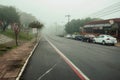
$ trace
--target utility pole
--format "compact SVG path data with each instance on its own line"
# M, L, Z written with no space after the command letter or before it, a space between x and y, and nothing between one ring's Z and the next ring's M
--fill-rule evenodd
M64 16L68 18L68 24L67 22L69 28L70 25L69 24L70 20L70 17L72 16L68 15L66 15Z
M70 17L72 16L68 15L65 15L65 17L68 17L68 24L69 26Z

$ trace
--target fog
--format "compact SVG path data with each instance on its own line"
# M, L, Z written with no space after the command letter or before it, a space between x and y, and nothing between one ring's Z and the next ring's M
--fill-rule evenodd
M71 15L71 19L84 18L91 14L100 10L113 4L117 2L119 2L119 0L0 0L0 4L5 5L9 5L14 6L23 11L26 12L30 13L37 17L38 19L47 24L54 24L55 22L60 23L63 21L64 23L66 20L65 15L69 14Z
M64 29L65 27L65 25L61 25L57 23L54 23L54 24L47 26L46 26L42 29L42 33L52 35L65 35L66 33Z
M65 15L71 15L70 20L75 19L80 19L88 17L94 17L90 14L92 14L101 10L109 6L118 2L120 1L118 0L0 0L0 5L14 6L15 7L19 9L24 12L30 13L43 23L48 31L49 32L55 33L55 31L59 33L62 32L64 32L64 26L67 22L67 17L66 19ZM117 14L106 15L99 18L101 18L105 19L117 17L120 17L119 13L115 13ZM56 27L55 23L57 23L57 28L61 29L61 31L60 32L56 31Z

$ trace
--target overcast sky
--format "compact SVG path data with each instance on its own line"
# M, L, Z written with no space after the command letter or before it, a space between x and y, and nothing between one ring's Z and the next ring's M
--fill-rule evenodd
M22 11L29 13L30 13L35 16L44 23L48 24L52 23L51 24L56 22L60 24L65 24L65 23L67 20L68 19L64 16L68 14L71 15L71 19L85 18L86 17L91 14L100 10L113 4L117 2L119 2L119 0L0 0L0 4L5 5L11 6L10 5L14 6Z

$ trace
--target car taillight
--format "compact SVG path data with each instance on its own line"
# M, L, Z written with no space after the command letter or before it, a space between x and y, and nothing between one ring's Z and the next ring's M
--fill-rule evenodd
M110 40L110 38L105 39L108 40Z

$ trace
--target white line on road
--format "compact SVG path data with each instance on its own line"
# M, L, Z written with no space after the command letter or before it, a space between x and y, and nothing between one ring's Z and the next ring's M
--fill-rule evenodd
M51 68L45 72L42 76L41 76L36 80L40 80L46 75L54 69L54 67L58 64L56 64L51 67L53 68Z
M81 80L91 80L80 70L77 66L76 67L74 63L73 65L73 62L68 59L62 52L58 49L45 37L45 38L49 43L56 51L65 61L72 69L78 76Z

